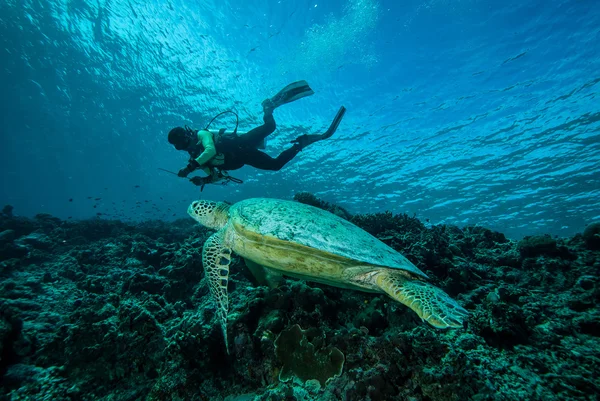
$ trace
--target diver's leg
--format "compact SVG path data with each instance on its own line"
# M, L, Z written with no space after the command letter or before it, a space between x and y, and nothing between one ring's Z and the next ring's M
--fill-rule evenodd
M259 146L267 136L274 132L276 128L276 123L274 119L272 111L264 114L263 118L264 124L251 130L245 134L238 137L238 141L240 141L240 147L245 148L255 148Z
M279 170L299 153L301 149L298 145L295 145L290 148L282 152L277 158L273 158L266 154L256 149L246 152L244 156L245 160L244 161L246 165L265 170L277 171Z
M235 170L239 169L244 166L243 156L241 157L232 153L229 153L225 154L225 159L223 164L218 166L220 170L227 170L225 171Z

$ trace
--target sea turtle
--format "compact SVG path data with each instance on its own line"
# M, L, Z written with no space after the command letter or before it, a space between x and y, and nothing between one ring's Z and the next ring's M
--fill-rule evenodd
M282 275L344 288L377 293L384 293L415 311L421 318L437 328L460 328L468 312L440 289L426 282L427 276L405 257L373 236L350 222L319 208L293 201L265 198L251 198L231 205L221 202L201 200L193 202L188 209L188 214L202 225L219 231L207 239L203 247L202 258L212 297L216 301L218 314L227 346L227 334L226 329L228 306L227 286L232 251L241 256L260 283L272 285L278 281Z

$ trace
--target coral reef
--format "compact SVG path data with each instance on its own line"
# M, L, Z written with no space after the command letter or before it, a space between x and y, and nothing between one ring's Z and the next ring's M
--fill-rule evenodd
M427 226L413 216L385 213L353 216L342 209L303 192L295 199L330 211L353 222L410 259L471 313L464 329L439 331L420 321L412 311L384 296L287 279L276 289L255 285L242 260L235 258L230 271L229 341L232 355L227 355L204 277L200 249L211 233L189 219L168 223L155 221L133 224L107 220L65 221L43 214L30 219L15 215L12 208L5 208L0 217L0 400L263 400L394 400L419 401L456 400L592 400L600 393L600 274L599 224L589 224L584 233L571 238L529 237L517 242L482 227Z

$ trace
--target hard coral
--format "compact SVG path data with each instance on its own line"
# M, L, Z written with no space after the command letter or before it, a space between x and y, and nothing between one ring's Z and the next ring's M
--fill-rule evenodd
M587 226L583 233L583 237L585 241L587 248L591 250L600 250L600 222L596 222Z
M543 255L554 256L557 252L557 245L556 241L548 235L542 236L528 236L522 239L518 244L518 249L522 257L535 257Z
M318 380L323 387L328 380L341 375L343 368L345 358L343 353L335 347L331 347L320 349L314 344L321 339L315 338L311 340L308 339L309 330L304 331L296 324L283 331L275 341L276 353L277 357L283 364L280 374L280 380L285 382L290 380L295 376L303 382L313 379Z
M8 217L12 217L13 215L13 211L14 207L11 205L5 205L2 210L2 213L6 215Z

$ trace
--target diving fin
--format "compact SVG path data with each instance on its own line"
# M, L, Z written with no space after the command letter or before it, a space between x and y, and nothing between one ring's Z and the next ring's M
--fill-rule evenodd
M345 106L341 106L336 115L330 126L324 134L322 134L322 138L320 139L327 139L331 137L336 131L339 125L345 114L346 110Z
M346 110L345 106L341 106L336 115L329 128L325 132L324 134L309 135L305 134L300 136L291 142L297 144L300 148L300 150L313 143L321 140L330 138L336 131L339 125L345 114Z
M288 85L281 90L273 97L262 102L263 110L267 111L272 110L284 104L289 103L307 96L313 95L314 92L305 80L301 80Z

